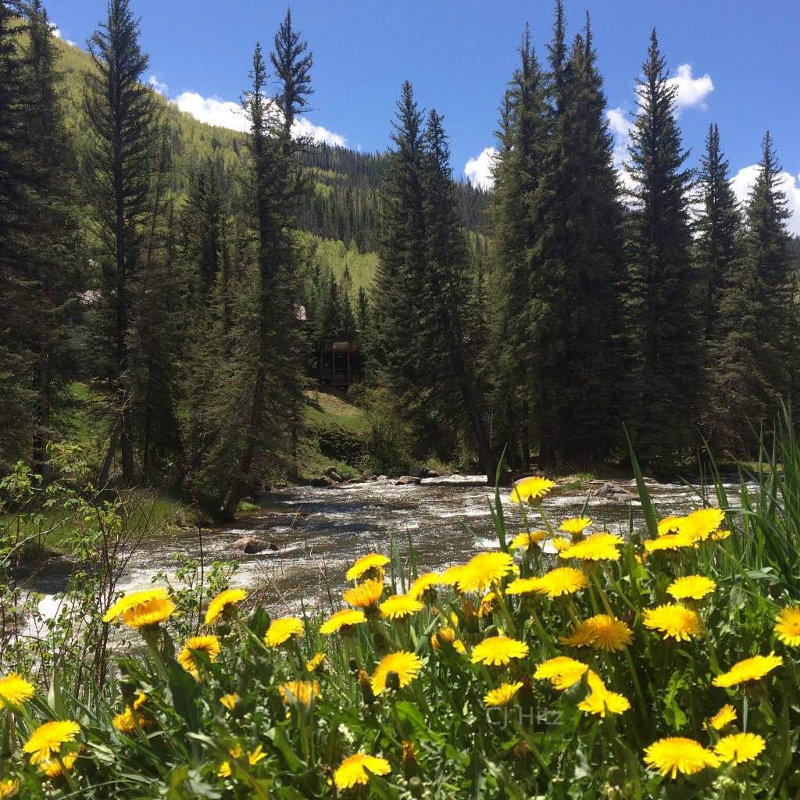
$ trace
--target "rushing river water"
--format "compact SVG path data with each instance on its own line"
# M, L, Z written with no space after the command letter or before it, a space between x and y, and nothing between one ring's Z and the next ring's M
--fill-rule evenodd
M356 557L371 551L388 553L392 535L402 558L406 558L411 543L420 570L439 569L466 559L478 551L498 547L487 505L494 492L474 476L458 476L423 480L420 486L398 486L392 481L374 481L328 488L296 487L262 497L263 514L236 526L204 531L200 540L196 530L150 539L131 559L120 587L127 590L148 587L157 571L174 572L177 557L202 555L206 563L216 560L236 560L239 565L232 584L250 587L263 587L268 607L275 612L295 610L304 602L308 608L326 608L344 586L344 572ZM635 494L635 486L622 484L614 495L589 497L588 513L595 521L594 530L602 528L626 534L631 512L636 526L644 525L639 501L622 490ZM579 514L590 490L603 493L602 481L580 491L557 489L544 501L544 510L551 522ZM687 512L697 505L697 495L682 485L660 484L650 488L661 515ZM252 536L276 544L278 550L249 555L231 551L231 543L244 536ZM523 530L520 509L505 503L507 528L512 535ZM529 515L532 528L536 521ZM508 499L507 489L501 496Z

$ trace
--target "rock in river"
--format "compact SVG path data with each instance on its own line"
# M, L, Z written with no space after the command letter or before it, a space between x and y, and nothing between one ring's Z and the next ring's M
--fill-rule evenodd
M394 484L398 486L415 485L421 485L421 478L414 476L401 476Z
M268 549L271 551L277 551L278 547L274 543L266 542L255 537L242 537L228 545L228 549L238 551L247 554L256 554Z

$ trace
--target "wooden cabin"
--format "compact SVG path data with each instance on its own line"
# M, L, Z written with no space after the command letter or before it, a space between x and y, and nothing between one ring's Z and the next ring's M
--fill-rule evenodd
M353 383L360 382L363 378L363 360L358 340L320 340L317 344L316 356L317 378L321 383L325 383L340 389L347 390Z

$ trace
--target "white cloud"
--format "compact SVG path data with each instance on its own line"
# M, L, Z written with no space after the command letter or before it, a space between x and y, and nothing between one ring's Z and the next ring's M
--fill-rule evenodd
M464 168L464 172L467 178L472 185L486 190L491 189L494 184L494 180L492 172L497 152L496 147L486 147L477 157L469 159Z
M160 94L166 97L168 93L169 88L167 84L163 82L158 80L157 76L154 74L148 78L148 84L153 87L154 90Z
M318 126L311 123L306 117L300 117L295 122L293 126L292 133L295 138L304 137L309 137L316 143L324 143L331 146L346 147L346 139L341 135L330 131L322 126Z
M68 44L72 46L78 46L74 41L64 38L63 34L59 27L55 25L51 25L51 32L54 37L60 39L64 41Z
M627 149L631 130L633 123L624 109L619 107L606 110L606 115L611 133L612 133L614 141L614 149L613 153L615 166L618 170L622 168L622 164L627 154Z
M606 110L606 115L611 133L614 141L613 154L613 160L619 183L623 189L632 190L634 186L632 179L624 168L624 162L628 154L628 147L633 122L628 113L621 106ZM627 202L624 196L622 201Z
M791 215L787 223L787 228L791 234L800 236L800 175L795 176L785 171L780 174L780 189L785 193L787 200L787 208ZM760 168L757 164L744 167L732 178L731 185L738 201L744 205L748 200L750 192L759 173Z
M228 128L242 132L246 132L249 127L247 118L240 104L215 97L204 97L198 93L186 91L178 95L173 101L181 111L189 114L201 122L211 125Z
M180 110L189 114L201 122L242 132L248 132L250 125L247 116L239 103L228 101L215 97L205 97L195 92L183 92L173 100ZM294 137L298 138L302 136L311 138L315 143L325 143L332 146L346 147L346 139L341 135L314 124L302 116L295 121L292 131Z
M715 88L712 80L709 74L694 78L691 64L680 64L677 69L677 75L669 79L669 83L677 88L676 105L678 112L687 108L698 108L703 111L707 109L706 99Z

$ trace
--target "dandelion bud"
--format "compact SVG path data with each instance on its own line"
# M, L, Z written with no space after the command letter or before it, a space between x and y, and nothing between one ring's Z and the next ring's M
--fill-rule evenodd
M370 705L374 702L375 696L371 684L370 678L367 672L363 669L358 671L358 681L365 704Z
M392 689L396 691L400 689L400 681L399 676L397 672L392 671L387 674L386 679L386 687Z
M402 762L405 773L408 778L415 773L417 766L416 750L413 743L407 740L402 742Z
M513 752L516 757L521 760L527 760L531 754L531 749L525 740L519 739L513 748Z

